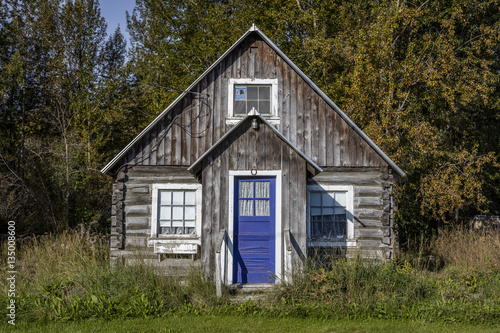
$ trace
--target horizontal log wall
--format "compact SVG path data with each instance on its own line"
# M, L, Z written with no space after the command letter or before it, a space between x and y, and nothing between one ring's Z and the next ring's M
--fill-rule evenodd
M122 169L116 182L113 186L113 197L111 254L112 262L125 258L129 260L139 259L158 265L158 256L153 253L153 248L146 245L151 233L152 191L152 184L186 184L198 182L186 168L180 167L158 166L135 166ZM197 265L191 260L187 259L163 260L162 265L172 265L182 271L188 263Z
M394 239L392 220L392 214L391 195L393 180L393 176L388 167L384 166L380 168L357 168L350 170L343 168L330 168L309 180L307 184L344 185L353 185L354 191L353 213L354 217L354 236L357 241L357 249L348 249L348 256L354 256L359 253L362 257L388 259L393 257Z

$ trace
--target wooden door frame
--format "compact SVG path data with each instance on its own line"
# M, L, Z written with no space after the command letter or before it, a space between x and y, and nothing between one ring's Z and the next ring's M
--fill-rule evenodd
M230 286L233 284L233 245L234 223L234 186L235 178L243 176L247 177L258 176L268 176L275 177L275 249L275 273L276 277L275 282L279 284L284 279L284 275L282 271L282 250L283 246L282 242L283 238L282 232L281 209L282 171L280 170L258 170L257 173L252 175L252 170L229 170L229 174L228 219L228 244L227 273L226 280Z

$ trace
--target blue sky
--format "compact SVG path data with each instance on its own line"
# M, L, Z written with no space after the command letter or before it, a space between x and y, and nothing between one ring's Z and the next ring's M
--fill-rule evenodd
M108 36L112 34L115 30L119 23L121 31L124 35L127 41L127 47L130 47L129 36L126 30L126 10L131 14L135 5L135 0L100 0L101 16L104 17L108 26L107 29Z

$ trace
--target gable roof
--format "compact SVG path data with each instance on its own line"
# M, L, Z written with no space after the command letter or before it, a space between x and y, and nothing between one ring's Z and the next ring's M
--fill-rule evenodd
M309 85L328 105L334 109L337 113L361 138L365 140L372 149L395 171L401 176L406 175L374 142L324 93L323 93L316 84L301 71L274 43L259 29L253 24L251 28L236 41L230 48L184 91L161 113L142 131L117 155L100 171L104 174L109 173L111 170L140 139L148 132L180 101L204 78L230 53L247 37L252 33L256 33Z
M254 108L241 120L227 132L215 143L202 155L188 168L188 171L195 173L201 168L201 164L204 159L227 139L228 139L233 132L234 132L243 124L248 120L253 118L261 120L268 127L284 142L306 161L307 165L307 170L311 172L314 176L315 175L324 171L313 161L301 151L294 145L279 131L270 123L257 111Z

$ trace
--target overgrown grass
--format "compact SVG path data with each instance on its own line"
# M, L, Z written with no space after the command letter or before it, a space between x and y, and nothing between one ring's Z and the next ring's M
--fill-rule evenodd
M175 315L250 315L264 317L293 317L351 319L395 319L469 323L493 325L500 321L500 272L498 252L498 235L479 235L460 230L452 232L444 232L416 257L403 256L391 262L378 262L359 259L349 260L332 258L323 265L308 264L301 275L295 277L294 284L277 287L264 302L231 303L227 292L225 297L217 299L212 279L203 275L200 270L193 269L182 283L177 277L165 278L156 268L144 265L110 267L108 242L105 238L83 231L23 240L18 251L17 312L18 320L29 321L44 319L62 321L96 318L118 318L159 317ZM431 266L438 269L430 270L426 263L429 252L443 264ZM0 300L6 305L7 297L6 279L2 279Z

